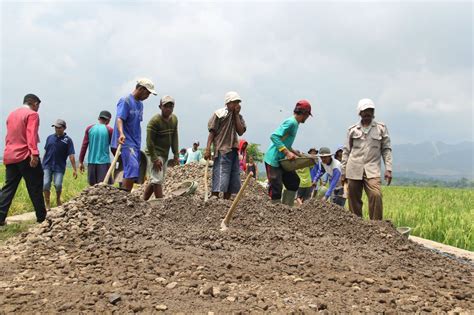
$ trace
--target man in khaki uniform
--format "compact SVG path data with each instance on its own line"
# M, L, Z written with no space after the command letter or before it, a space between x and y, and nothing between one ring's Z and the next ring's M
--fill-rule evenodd
M385 166L385 180L389 186L392 178L392 153L389 134L386 126L382 123L374 120L374 115L375 107L373 101L369 99L361 99L358 104L358 112L361 118L360 122L350 127L347 134L347 139L343 150L342 165L342 181L348 181L348 189L349 209L358 216L362 218L362 190L364 189L368 197L369 205L369 216L371 220L382 220L383 216L383 209L381 187L381 158L383 158Z

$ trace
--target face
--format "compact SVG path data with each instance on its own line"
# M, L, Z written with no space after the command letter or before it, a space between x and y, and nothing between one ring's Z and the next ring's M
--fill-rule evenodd
M317 153L317 151L315 150L311 150L310 149L309 154L314 155L318 154Z
M162 112L162 116L165 117L169 117L173 112L174 108L174 104L172 103L166 103L162 105L160 105L160 108Z
M234 101L227 103L227 107L229 111L234 111L235 107L240 104L240 101Z
M254 162L253 157L249 157L249 163L253 163Z
M306 112L305 113L299 114L297 115L297 119L299 123L305 123L305 121L309 118L310 114Z
M144 87L140 86L139 88L138 99L141 101L143 101L147 99L151 93Z
M322 162L325 164L329 164L331 160L331 157L329 156L323 156L325 157L321 157Z
M374 117L374 109L370 108L360 112L361 119L363 123L368 123L372 122L372 121Z
M336 159L341 160L342 158L342 150L338 150L336 153Z
M33 102L33 105L31 105L31 109L36 112L38 112L40 106L40 102Z
M194 143L193 146L194 149L197 150L199 146L198 144Z
M55 127L55 131L56 135L61 136L63 135L65 131L65 127L62 126L60 127L55 126L54 129Z

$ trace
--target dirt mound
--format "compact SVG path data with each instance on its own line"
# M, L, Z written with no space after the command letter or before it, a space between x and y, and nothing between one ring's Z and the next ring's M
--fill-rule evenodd
M298 209L269 203L262 186L252 180L226 233L219 231L219 225L231 203L224 200L203 201L203 166L193 165L170 169L167 180L167 191L184 180L198 180L200 187L193 196L147 202L109 186L98 186L87 189L77 198L51 214L51 220L10 241L2 249L0 255L1 281L0 303L4 312L44 312L71 311L102 312L106 311L131 312L179 311L192 312L268 311L373 312L391 311L406 312L441 312L474 310L472 265L441 256L402 238L388 222L371 222L360 220L336 205L313 201Z

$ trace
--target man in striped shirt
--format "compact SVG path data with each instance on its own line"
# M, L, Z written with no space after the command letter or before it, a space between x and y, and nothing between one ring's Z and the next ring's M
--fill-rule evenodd
M178 119L173 113L175 101L171 96L165 96L161 98L159 107L162 113L152 117L147 126L147 137L146 142L147 146L146 153L148 161L147 166L148 164L149 183L146 187L143 196L144 200L148 200L154 192L155 198L163 198L163 187L165 179L169 150L171 149L173 153L174 165L179 164L178 133Z

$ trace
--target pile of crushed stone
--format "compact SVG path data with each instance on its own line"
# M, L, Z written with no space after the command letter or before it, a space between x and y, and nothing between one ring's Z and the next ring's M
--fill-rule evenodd
M270 204L262 186L252 179L226 232L219 231L220 224L232 201L210 199L206 204L203 200L203 165L188 165L169 169L166 192L186 180L198 180L199 187L195 195L147 202L110 186L97 186L86 189L78 197L49 214L51 219L8 241L0 250L0 303L3 312L179 312L237 312L242 311L295 312L461 312L474 310L473 265L436 254L402 237L389 222L375 222L363 221L336 205L313 200L298 208Z

